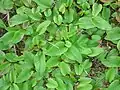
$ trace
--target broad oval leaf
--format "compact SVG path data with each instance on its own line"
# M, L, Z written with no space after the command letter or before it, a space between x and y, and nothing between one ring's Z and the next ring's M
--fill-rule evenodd
M120 67L120 57L118 56L111 56L107 57L107 59L103 60L102 63L103 64L107 67Z
M53 67L58 65L60 61L59 62L59 57L50 57L52 58L48 59L47 64L46 62L47 67Z
M111 13L110 8L104 7L102 11L102 18L108 21L109 21L110 15Z
M33 73L34 72L29 69L23 69L19 74L17 78L16 79L16 83L21 83L29 79Z
M58 85L57 89L60 90L66 90L66 86L62 79L57 77L56 76L56 80L58 84Z
M102 9L102 5L100 4L94 3L92 7L92 14L93 16L97 16L100 12Z
M115 68L111 68L107 70L109 71L106 72L106 78L110 83L113 79L114 80L116 74L117 74L116 70L117 71Z
M86 86L88 84L92 81L92 79L87 77L80 77L79 81L80 83L79 87L80 86L83 87L81 86Z
M91 48L92 52L92 53L87 56L93 57L98 55L102 53L103 52L104 52L103 48L97 47L93 47Z
M71 7L70 9L65 11L64 18L66 20L63 20L67 23L71 23L73 21L74 17L74 11Z
M47 49L46 54L46 55L53 56L59 56L66 52L68 49L69 48L65 47L65 43L61 41L58 42L54 44L50 44L52 45Z
M92 18L92 22L94 25L95 26L100 29L105 30L111 30L112 28L108 21L105 20L99 16L94 17Z
M53 1L51 0L32 0L35 2L43 9L50 8L52 4Z
M59 66L60 69L62 74L65 76L65 75L70 73L71 71L70 67L67 63L63 62L61 62Z
M92 62L88 61L90 60L85 60L82 65L83 65L83 68L86 69L90 68L92 66Z
M108 90L119 90L120 86L120 81L119 80L115 80L109 85Z
M77 75L81 75L84 69L82 66L83 65L76 65L78 64L74 65L75 72Z
M56 15L58 16L54 16L53 19L56 24L59 25L63 22L63 19L61 15Z
M14 15L9 21L9 23L10 27L20 24L27 22L29 20L27 15L25 14L20 14L22 15L16 14L18 15Z
M45 85L49 88L57 88L58 86L58 84L54 79L50 78L48 79L48 83Z
M90 84L88 84L84 86L79 86L77 90L92 90L92 87L94 87Z
M15 32L13 37L11 41L11 42L15 44L19 42L23 39L24 35L24 31L18 30L20 31L17 31Z
M0 64L0 70L4 70L10 67L11 64L6 62L7 63Z
M82 56L80 51L73 45L72 45L64 55L69 58L69 59L78 61L80 64L82 61Z
M94 28L95 26L92 22L92 18L90 17L83 17L81 18L80 18L78 22L76 24L77 26L78 24L80 28L87 29Z
M36 30L39 34L40 35L44 33L46 32L44 31L46 31L48 26L50 25L51 21L47 20L41 23L40 24L37 28Z
M11 43L11 39L13 38L14 34L13 30L12 32L8 32L3 35L0 39L1 42L2 40L5 45L10 45Z
M107 32L107 36L104 38L107 40L109 40L116 44L118 43L114 42L115 41L119 42L117 41L120 40L120 36L119 38L120 34L120 28L118 27L116 27L111 30Z

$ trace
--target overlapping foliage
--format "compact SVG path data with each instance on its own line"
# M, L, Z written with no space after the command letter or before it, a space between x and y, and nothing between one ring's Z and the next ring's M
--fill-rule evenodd
M120 77L119 73L120 61L120 5L120 0L59 0L0 0L0 62L0 90L119 90L120 86Z

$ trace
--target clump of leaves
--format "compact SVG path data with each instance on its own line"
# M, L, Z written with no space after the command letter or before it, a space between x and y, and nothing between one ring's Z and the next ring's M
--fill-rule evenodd
M0 90L114 90L112 89L119 90L120 86L120 75L119 73L120 61L120 9L119 11L120 6L119 1L113 0L0 0Z

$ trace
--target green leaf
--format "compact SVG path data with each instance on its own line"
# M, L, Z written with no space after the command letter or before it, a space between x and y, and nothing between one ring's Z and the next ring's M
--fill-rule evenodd
M70 41L65 41L65 46L69 48L73 45L72 44Z
M83 68L86 69L90 68L92 66L92 62L88 61L90 60L85 60L82 65L83 65Z
M7 83L5 84L4 85L0 87L0 90L8 90L8 89L10 86L11 85Z
M50 8L52 4L52 0L32 0L35 2L42 8L47 9L45 8Z
M57 77L56 76L56 80L58 84L57 90L66 90L66 86L62 79Z
M82 54L88 55L92 53L92 50L89 48L82 48L81 53Z
M120 39L117 44L117 48L120 52Z
M57 88L58 86L58 84L54 79L50 78L48 79L48 83L45 85L49 88Z
M46 55L53 56L59 56L66 52L68 50L67 46L66 48L64 42L60 41L54 44L49 43L52 45L47 49L46 54Z
M33 45L39 45L40 41L40 35L37 35L33 37L32 41Z
M78 86L84 86L88 84L92 81L92 79L87 77L82 77L79 79L80 85Z
M97 17L92 18L92 22L94 25L95 26L100 29L105 30L111 30L112 28L108 21L105 20L99 16L95 16Z
M74 17L74 11L71 7L70 9L65 11L64 16L64 21L67 23L71 23L73 21Z
M29 90L29 86L28 88L29 84L28 82L24 82L22 88L22 90Z
M24 58L25 62L26 62L32 65L34 64L34 56L31 52L25 51L24 54Z
M53 19L56 24L59 25L63 22L63 19L61 15L56 15L58 16L54 16Z
M84 3L88 0L77 0L77 3L80 4Z
M80 18L78 22L76 24L77 26L78 24L80 28L87 29L94 28L95 26L92 22L92 18L90 17L83 17L81 18Z
M76 47L72 45L65 54L65 56L72 60L75 60L79 62L80 64L82 61L82 57L81 53Z
M19 42L23 39L24 35L24 31L19 31L21 30L15 32L13 37L11 41L11 42L15 44Z
M74 90L73 87L72 83L69 82L66 86L67 88L67 90Z
M65 3L64 3L60 6L59 11L63 14L65 11Z
M91 47L92 53L87 56L93 57L98 55L104 51L103 48L96 47L92 47L92 49Z
M120 57L118 56L110 56L108 57L106 58L108 59L103 60L102 63L107 67L120 67Z
M2 40L5 45L10 45L11 43L11 39L13 38L14 34L13 30L12 32L8 32L3 35L3 36L0 38L1 42Z
M112 41L113 43L117 44L117 43L113 41L120 40L120 36L119 38L120 34L120 28L118 27L116 27L114 28L110 31L107 32L107 35L105 39L108 40Z
M34 59L34 63L36 71L38 72L41 77L42 77L45 71L46 67L45 55L42 53L38 52L35 57Z
M20 24L27 22L29 20L27 15L25 14L20 14L22 15L16 14L18 15L14 15L9 21L9 23L10 27Z
M3 21L0 19L0 28L5 28L6 27Z
M16 77L17 73L16 70L11 70L9 73L9 79L11 83L16 82Z
M0 50L0 62L4 60L5 58L5 53L4 52Z
M47 9L44 13L46 17L49 17L52 13L51 9Z
M84 69L83 69L82 65L76 65L78 64L74 65L75 71L75 72L77 75L81 75Z
M71 71L69 65L67 63L63 62L61 62L59 66L60 69L62 74L65 76L66 74L70 74Z
M106 79L110 82L114 80L116 73L117 73L115 68L111 68L107 70L106 75Z
M33 71L31 71L28 69L23 69L19 74L17 78L16 79L16 83L21 83L29 79L33 73Z
M100 12L102 9L102 5L100 4L94 3L92 7L92 14L93 16L97 16Z
M99 41L101 38L99 35L92 35L92 40Z
M4 70L8 68L10 68L8 67L12 64L5 62L7 63L0 64L0 70Z
M110 8L104 7L102 13L102 18L106 20L107 21L109 21L110 15L111 13Z
M13 1L11 0L1 0L0 3L0 11L1 13L5 13L6 15L7 11L8 10L12 9L13 5Z
M17 55L14 53L6 53L5 58L10 62L18 62L14 59L17 58Z
M47 67L53 67L58 65L60 61L59 62L59 57L50 57L52 58L48 59L46 65L47 63Z
M46 31L48 26L50 25L51 21L47 20L43 22L39 24L39 25L36 30L39 34L40 35L44 33L46 32L44 31Z
M19 90L19 88L17 84L13 83L13 86L11 90Z
M66 4L67 6L71 6L73 2L73 0L67 0Z
M92 90L92 87L94 87L90 84L88 84L84 86L79 86L77 90Z
M115 80L109 85L108 90L119 90L120 86L120 81L119 80Z

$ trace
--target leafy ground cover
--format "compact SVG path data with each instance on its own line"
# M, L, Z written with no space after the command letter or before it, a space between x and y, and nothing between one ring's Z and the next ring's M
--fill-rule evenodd
M120 90L120 0L0 0L0 90Z

